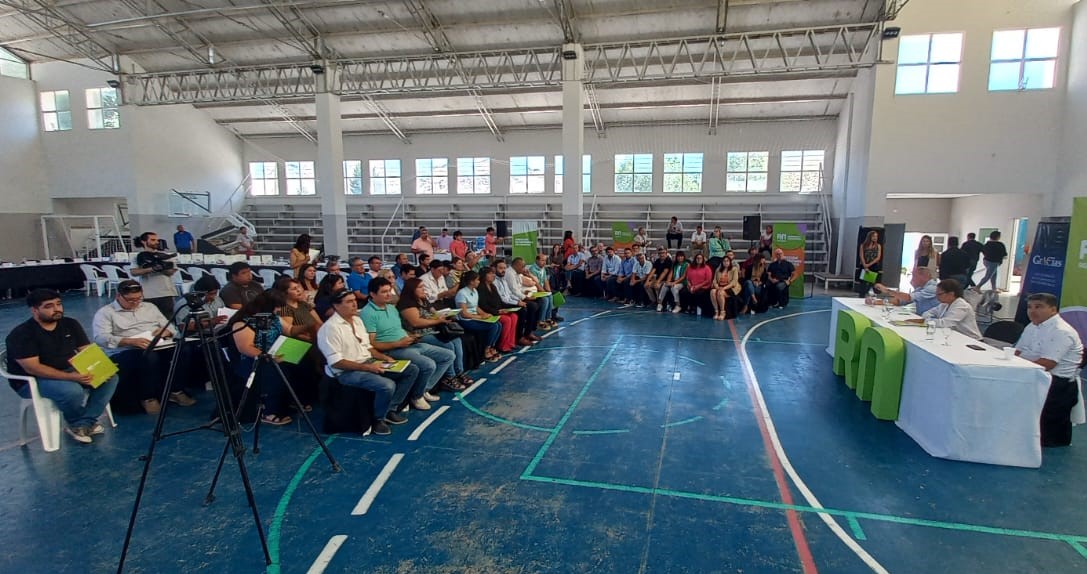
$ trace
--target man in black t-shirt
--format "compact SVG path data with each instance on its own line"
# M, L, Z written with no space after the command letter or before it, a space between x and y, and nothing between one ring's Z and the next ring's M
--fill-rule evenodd
M782 249L778 248L773 251L773 260L767 267L767 273L770 285L768 291L771 308L785 308L789 302L789 287L794 279L795 266L785 258Z
M84 444L92 442L92 435L104 434L104 427L96 421L110 401L118 382L116 374L97 388L90 387L91 376L78 374L69 363L70 359L91 343L81 326L75 319L63 317L63 304L59 293L50 289L35 289L28 294L26 299L32 318L16 326L6 337L8 370L11 374L35 377L40 395L54 401L67 422L66 432L75 440ZM29 384L13 379L10 386L23 398L31 398Z
M645 281L645 290L651 305L663 303L662 301L658 301L658 293L663 283L669 279L673 263L667 248L660 246L656 260L653 262L652 269Z
M967 240L961 245L961 249L969 255L970 259L970 264L968 272L968 280L963 287L968 287L974 285L973 280L973 276L981 257L981 253L983 249L983 245L976 240L976 234L971 232L967 234Z
M982 248L982 261L985 268L985 275L975 288L977 292L981 292L981 288L986 282L990 282L992 291L997 292L997 279L999 267L1008 255L1005 245L1000 240L1001 235L999 231L994 230L989 234L989 239Z
M939 277L941 280L954 279L960 283L964 287L967 283L972 264L970 255L959 247L958 237L952 236L948 238L947 249L940 255L939 264Z

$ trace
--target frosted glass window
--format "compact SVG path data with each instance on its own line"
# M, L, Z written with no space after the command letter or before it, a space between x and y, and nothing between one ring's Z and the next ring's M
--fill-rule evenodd
M250 186L250 195L255 196L274 196L279 194L277 162L249 162Z
M900 38L895 90L895 95L949 93L955 93L958 89L963 37L961 33L905 35Z
M669 153L664 155L664 170L663 191L667 193L697 193L702 191L703 153Z
M448 166L448 158L427 158L416 160L416 195L447 195L449 191Z
M343 162L344 180L344 191L346 195L362 195L363 191L363 180L362 161L358 160L346 160Z
M989 81L989 91L1029 90L1054 88L1056 80L1056 63L1059 51L1060 35L1060 28L1041 28L1035 29L994 31L993 35Z
M728 152L727 157L726 191L747 192L763 192L767 191L769 152Z
M40 102L42 113L42 122L43 130L48 132L59 131L67 131L72 129L69 93L68 91L47 91L40 93Z
M370 191L371 195L401 195L401 161L398 159L389 159L385 160L369 160L369 173Z
M466 158L457 158L457 194L489 194L491 190L491 184L490 157L468 157Z
M803 151L783 151L781 157L781 179L779 188L781 192L815 193L822 191L822 177L825 154L824 150L805 150Z
M316 182L314 163L313 161L285 161L286 191L286 195L316 195L315 180Z
M591 168L592 170L591 156L587 154L583 155L582 168L582 191L589 194L591 190ZM563 193L564 156L560 155L555 156L555 193Z
M616 193L652 193L653 171L653 154L616 154L614 158L615 166L615 178L614 189Z

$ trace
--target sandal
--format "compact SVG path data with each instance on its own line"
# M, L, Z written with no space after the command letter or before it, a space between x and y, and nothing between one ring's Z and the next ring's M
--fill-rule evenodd
M466 374L462 374L457 377L457 383L465 386L465 388L475 383L473 379Z
M307 413L312 413L313 409L312 405L307 404L303 404L303 411Z
M266 415L262 417L262 421L264 424L268 424L276 426L280 426L289 424L294 421L292 421L291 417L284 415L285 416L270 415Z

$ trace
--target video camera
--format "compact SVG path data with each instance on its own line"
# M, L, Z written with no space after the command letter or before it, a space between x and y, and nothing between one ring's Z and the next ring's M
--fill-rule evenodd
M278 317L272 313L258 313L245 318L244 321L249 327L256 331L270 331L273 327L273 321L278 321Z
M136 260L137 265L141 268L150 269L155 272L161 272L175 268L175 262L171 260L176 258L178 254L165 252L151 251L143 251L138 254Z

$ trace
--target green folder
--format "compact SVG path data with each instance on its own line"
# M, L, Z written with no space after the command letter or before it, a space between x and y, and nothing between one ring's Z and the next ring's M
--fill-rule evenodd
M862 270L860 274L860 279L865 282L870 283L875 283L878 277L878 273L874 271L868 270Z
M506 308L500 310L510 313L515 313L520 311L522 307L509 307L511 308Z
M269 354L273 356L282 355L283 361L292 364L298 364L312 346L310 343L280 335L269 350Z
M546 292L538 291L531 295L531 298L537 299L549 296L553 293L549 292Z
M380 363L383 369L388 372L397 373L402 373L410 364L410 360L399 360L392 362L386 362L371 358L370 363Z
M81 374L92 374L91 386L97 388L117 373L119 369L97 344L90 344L70 359L70 364Z

